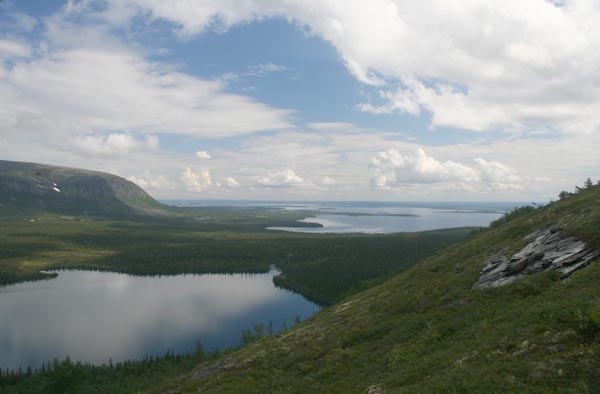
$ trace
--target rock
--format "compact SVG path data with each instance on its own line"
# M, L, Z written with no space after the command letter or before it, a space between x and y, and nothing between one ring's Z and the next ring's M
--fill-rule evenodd
M379 384L377 385L373 385L369 386L365 392L365 394L386 394L387 392L385 385Z
M199 380L214 374L233 367L234 365L232 359L228 358L224 358L210 365L203 366L192 371L191 375L188 376L188 381L192 381Z
M544 271L556 270L562 273L561 278L566 279L576 271L586 266L596 258L600 253L587 247L584 241L576 238L563 235L556 226L549 226L536 231L525 237L530 242L520 250L509 258L502 253L491 256L485 261L478 280L472 287L481 288L497 287L516 281L524 276Z

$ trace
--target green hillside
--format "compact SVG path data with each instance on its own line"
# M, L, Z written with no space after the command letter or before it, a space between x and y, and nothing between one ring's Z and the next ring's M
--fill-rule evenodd
M459 245L398 275L388 282L347 298L280 336L262 338L243 349L218 361L201 364L192 371L160 386L150 388L151 392L256 393L596 393L600 388L600 267L596 258L566 279L560 271L550 270L528 275L504 286L488 288L473 288L487 259L498 253L513 255L531 242L527 235L550 225L564 237L581 237L592 251L600 246L600 187L596 186L539 209L521 209ZM530 262L544 260L538 256Z
M278 284L330 305L312 318L274 337L263 328L244 336L248 345L237 351L211 355L199 354L96 367L67 362L54 364L51 371L2 377L2 393L113 393L117 392L194 393L600 393L600 223L600 186L589 186L572 195L562 194L561 200L540 208L526 207L514 211L486 228L472 233L466 240L431 257L434 252L462 238L472 230L462 229L414 234L370 235L309 235L262 231L267 221L294 221L291 215L274 212L196 210L193 215L175 219L150 216L127 221L42 214L31 216L3 216L0 222L0 278L6 282L34 279L42 268L89 268L144 274L191 272L263 272L272 261L283 269ZM70 175L60 178L61 170L15 175L15 169L4 172L30 185L45 180L60 189L70 179L86 178L87 171L67 170ZM127 202L142 196L110 187L118 207L144 206ZM27 209L25 202L17 204L14 184L2 193L6 206ZM82 199L90 203L93 192L87 191ZM35 210L56 208L38 205Z
M111 216L117 216L141 214L163 214L169 211L169 208L156 201L137 185L118 176L100 172L32 163L13 162L0 160L0 214L5 214L28 212L39 210L69 214Z

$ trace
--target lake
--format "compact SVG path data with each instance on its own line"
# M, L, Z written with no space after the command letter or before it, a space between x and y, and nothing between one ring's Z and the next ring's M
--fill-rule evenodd
M425 231L449 228L466 227L485 227L514 207L516 203L438 203L418 204L396 203L322 203L311 207L314 212L298 222L318 224L322 227L269 227L266 229L294 232L315 233L388 233ZM307 208L301 208L290 206L285 209L303 210Z
M384 233L426 231L448 228L469 227L485 227L511 209L527 204L519 202L366 202L344 201L287 201L280 202L266 201L202 200L164 200L168 204L181 207L212 207L259 208L275 210L289 210L306 213L306 218L299 220L299 226L291 227L267 227L267 230L309 233ZM302 223L320 224L320 227L311 226L303 227Z
M292 326L295 318L305 319L313 315L320 307L297 294L275 287L271 279L279 272L273 270L265 274L235 274L183 275L152 277L139 277L115 273L88 271L56 271L60 274L54 279L0 287L0 368L36 367L55 358L63 359L68 356L75 360L98 364L141 358L145 355L162 355L168 350L181 354L193 351L199 341L206 351L239 345L243 329L253 328L255 324L273 322L274 331L279 331L283 325Z

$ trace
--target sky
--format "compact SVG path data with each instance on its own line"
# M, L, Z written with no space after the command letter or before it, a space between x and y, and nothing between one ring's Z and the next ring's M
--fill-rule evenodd
M111 172L131 180L157 198L303 200L446 201L547 201L589 178L600 178L600 3L595 0L421 0L171 0L0 0L0 159L45 163Z

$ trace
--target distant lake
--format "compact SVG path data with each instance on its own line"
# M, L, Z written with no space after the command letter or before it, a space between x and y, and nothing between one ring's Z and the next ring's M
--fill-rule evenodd
M0 368L36 367L55 358L62 359L69 355L73 360L92 362L97 364L141 358L145 355L162 355L168 350L181 354L193 351L199 341L206 350L239 345L242 329L252 329L255 324L272 322L274 331L279 331L283 325L292 326L296 316L303 320L313 315L320 308L297 294L275 287L271 279L279 272L273 270L267 274L199 275L183 275L152 277L139 277L116 273L85 271L59 271L56 279L0 287Z
M292 232L315 233L388 233L424 231L448 228L467 227L485 227L495 220L502 216L505 210L500 207L477 207L451 206L443 208L400 206L383 206L330 205L326 206L318 206L315 214L308 216L298 222L303 223L314 223L319 224L323 227L268 227L269 230L279 230Z
M306 212L306 217L298 222L298 227L270 227L266 229L295 232L312 233L381 233L410 232L462 227L485 227L515 207L526 205L519 202L326 202L318 201L296 202L242 201L220 200L171 200L165 202L176 206L199 207L220 207L280 209ZM302 223L319 223L322 227L302 227Z

